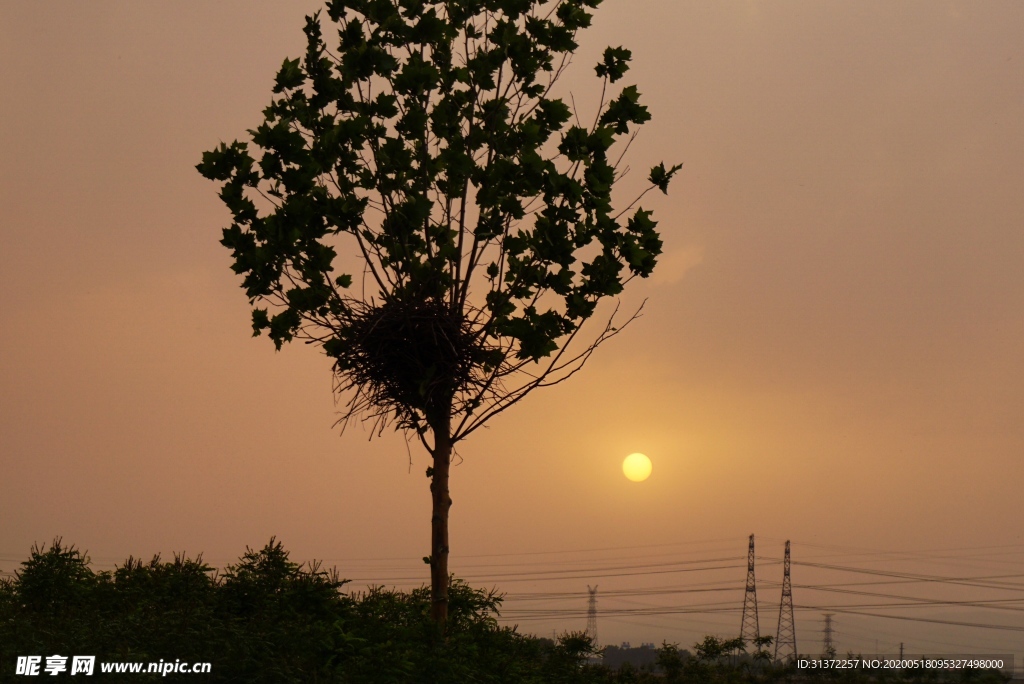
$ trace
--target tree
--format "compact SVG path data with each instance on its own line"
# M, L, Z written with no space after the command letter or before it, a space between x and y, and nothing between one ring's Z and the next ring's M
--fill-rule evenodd
M431 456L432 532L430 563L434 616L442 624L447 613L449 468L453 446L535 389L563 381L580 369L598 346L618 332L613 315L591 333L580 334L601 299L618 295L629 278L651 274L662 245L649 211L639 208L620 221L653 188L664 192L679 166L652 168L647 190L621 212L612 209L612 187L622 177L621 160L639 125L651 118L634 85L607 93L627 72L630 51L608 47L596 69L603 90L595 119L587 125L553 90L600 0L333 0L306 21L307 50L303 59L284 59L262 124L249 132L259 156L238 140L205 153L197 169L207 178L224 183L219 194L234 218L222 235L251 304L254 336L266 332L277 347L296 338L320 346L333 361L337 392L345 397L344 423L355 417L371 421L374 435L392 427L419 438ZM336 262L340 250L357 256L363 269L358 282ZM336 49L328 49L323 26L337 26Z

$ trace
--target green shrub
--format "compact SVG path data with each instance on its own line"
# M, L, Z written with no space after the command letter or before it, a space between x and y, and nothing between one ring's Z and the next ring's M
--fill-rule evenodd
M261 551L248 550L237 563L218 575L200 559L176 557L171 561L130 559L112 572L93 572L85 555L58 539L45 551L35 547L14 578L0 583L0 679L12 678L17 655L96 655L98 661L175 662L211 662L212 673L205 677L178 675L182 681L295 683L318 682L400 683L477 682L483 683L584 682L598 669L585 664L594 651L592 642L583 634L567 634L556 643L531 637L496 623L502 597L453 580L447 628L443 634L430 618L430 596L427 588L404 592L374 587L363 593L343 593L346 582L318 565L301 566L291 561L281 543L272 539ZM107 675L106 680L140 681L144 674Z

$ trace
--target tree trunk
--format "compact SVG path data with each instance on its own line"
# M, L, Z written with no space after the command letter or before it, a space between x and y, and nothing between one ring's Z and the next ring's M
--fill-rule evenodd
M433 460L433 470L430 488L432 495L431 541L431 553L430 557L431 579L432 616L439 625L443 625L447 620L448 608L449 573L448 568L449 542L448 528L449 512L452 502L449 493L449 472L452 448L450 433L450 418L446 416L433 426L434 439Z

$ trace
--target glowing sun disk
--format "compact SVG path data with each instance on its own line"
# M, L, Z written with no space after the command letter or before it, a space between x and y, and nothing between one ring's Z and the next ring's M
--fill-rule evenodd
M626 457L623 462L622 467L625 476L632 481L636 482L640 482L647 479L650 475L652 471L652 462L647 456L641 453L633 453Z

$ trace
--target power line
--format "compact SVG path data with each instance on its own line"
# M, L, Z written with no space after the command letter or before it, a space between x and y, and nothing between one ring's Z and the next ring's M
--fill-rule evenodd
M900 555L908 557L931 557L944 558L953 556L933 556L935 552L945 553L955 551L974 551L992 549L1019 549L1018 553L1024 553L1024 543L957 547L943 547L913 551L873 549L862 547L854 547L837 545L821 544L798 540L801 547L816 548L827 550L844 552L836 555ZM784 541L781 539L767 538L771 541Z
M956 621L917 617L879 614L847 609L840 606L829 606L828 609L837 613L844 613L848 614L899 620L948 625L972 627L987 629L1010 631L1024 632L1024 626L1002 625ZM796 610L809 610L820 611L823 607L817 606L808 606L796 605Z
M735 537L729 538L708 539L691 541L640 545L614 546L578 549L564 549L541 551L512 552L477 554L459 554L457 558L490 558L513 557L566 554L577 553L592 553L608 551L621 551L651 548L663 548L717 544L725 544L735 542ZM392 556L388 557L338 558L322 557L314 560L325 562L342 562L349 563L358 562L409 561L411 556ZM119 562L126 559L122 556L90 556L91 560L102 561ZM0 561L20 562L23 558L12 553L0 553ZM41 544L40 549L45 550Z
M490 581L515 582L548 581L575 579L588 579L612 577L624 577L706 571L738 568L742 565L724 565L695 568L676 568L653 570L642 570L642 568L662 567L662 565L681 565L681 562L672 564L656 564L632 566L639 570L635 572L609 573L601 571L595 572L588 572L584 569L575 570L571 572L584 573L575 575L562 575L563 571L540 571L529 573L515 573L500 575L467 575L461 579L481 582ZM420 582L424 580L423 576L418 575L413 577L371 578L351 578L350 582L361 582L368 581L382 583L388 583L406 581Z
M907 596L886 593L862 591L838 588L818 587L806 587L809 589L823 592L891 599L913 602L909 604L891 604L895 605L919 605L975 607L1020 612L1024 612L1024 607L1001 605L1010 603L1019 604L1024 602L1024 597L1016 598L969 600L945 600Z
M700 587L680 589L642 590L607 590L601 594L605 597L617 597L658 596L667 595L726 592L736 592L741 588L736 583L726 587ZM563 600L575 600L588 594L584 592L534 592L536 593L512 594L504 594L503 599L520 602Z
M1024 577L1024 573L1017 573L971 577L943 576L852 567L803 561L795 563L801 566L846 572L905 579L911 579L921 582L927 582L956 584L975 587L1016 591L1024 591L1024 583L990 581L982 583L977 580L993 580Z

